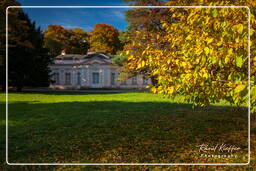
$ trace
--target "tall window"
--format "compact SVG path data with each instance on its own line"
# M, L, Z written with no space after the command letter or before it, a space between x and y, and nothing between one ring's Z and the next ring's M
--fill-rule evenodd
M135 76L136 77L132 77L132 85L136 85L137 83L137 77Z
M92 78L93 84L99 84L99 73L94 73L92 74L93 80Z
M53 74L54 84L58 85L59 83L59 73L55 73Z
M111 85L115 85L115 73L111 73Z
M56 73L56 84L59 84L59 73Z
M77 85L81 85L81 73L78 72L77 75Z
M65 83L66 85L70 85L71 83L71 74L69 73L65 73Z

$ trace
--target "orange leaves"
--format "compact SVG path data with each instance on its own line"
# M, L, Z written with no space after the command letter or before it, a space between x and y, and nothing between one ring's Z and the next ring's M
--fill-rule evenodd
M68 53L81 54L86 54L89 46L88 39L88 33L79 28L71 29L65 29L63 26L59 25L49 25L48 29L46 30L45 31L44 37L45 41L45 47L49 48L53 56L56 56L60 54L61 50L65 49L67 54Z
M116 30L113 26L106 24L97 24L94 26L94 30L91 33L90 42L91 40L91 47L90 45L91 50L98 52L102 52L110 54L116 54L117 50L119 50L120 46L120 41L118 37L119 35L118 30Z

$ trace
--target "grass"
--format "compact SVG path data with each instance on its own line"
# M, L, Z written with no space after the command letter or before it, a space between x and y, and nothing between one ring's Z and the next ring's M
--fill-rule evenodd
M164 98L161 96L147 93L74 93L50 92L52 93L9 93L9 118L8 123L9 134L8 138L9 142L9 162L14 163L40 163L44 162L77 163L177 163L216 163L220 162L243 163L247 162L247 150L248 145L247 140L247 109L244 107L235 107L228 105L224 102L210 106L204 109L197 108L193 110L191 104L184 103L183 98L179 97L175 100ZM200 157L197 146L201 144L217 145L222 143L234 145L241 148L237 153L238 158L210 158ZM0 122L1 130L0 134L1 152L4 152L5 138L5 112L1 109L1 118ZM4 110L5 104L4 99L5 95L0 93L0 108ZM63 170L63 167L49 167L58 171L58 169ZM27 166L22 168L29 170L35 168ZM69 167L68 169L79 169L76 167ZM8 168L5 164L3 168ZM13 167L12 170L18 169Z

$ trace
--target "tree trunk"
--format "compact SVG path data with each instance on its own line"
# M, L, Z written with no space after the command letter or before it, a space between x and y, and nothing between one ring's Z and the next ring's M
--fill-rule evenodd
M151 76L151 81L153 86L157 85L158 81L156 80L154 76Z

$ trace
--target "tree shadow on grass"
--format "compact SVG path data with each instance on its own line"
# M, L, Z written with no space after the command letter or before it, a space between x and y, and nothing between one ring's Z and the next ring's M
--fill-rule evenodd
M140 163L146 162L150 163L155 162L171 163L211 162L217 162L215 160L199 158L198 145L203 144L207 144L211 146L224 143L242 148L237 153L239 157L239 162L246 162L247 150L247 109L224 106L211 106L205 109L198 109L192 110L192 104L183 104L163 102L132 102L110 101L93 101L91 102L72 102L50 103L42 103L18 102L9 104L9 134L8 138L9 142L9 162L76 162L98 162L125 163L129 162ZM218 159L219 162L227 162L226 159ZM238 159L228 159L235 163ZM1 141L1 146L5 142ZM5 127L2 123L1 128Z

